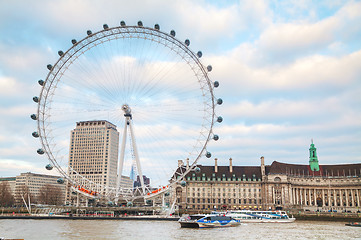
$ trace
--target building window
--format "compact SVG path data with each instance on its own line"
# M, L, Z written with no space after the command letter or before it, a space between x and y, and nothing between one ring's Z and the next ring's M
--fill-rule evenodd
M276 182L280 182L281 180L281 178L279 177L275 177L274 180Z

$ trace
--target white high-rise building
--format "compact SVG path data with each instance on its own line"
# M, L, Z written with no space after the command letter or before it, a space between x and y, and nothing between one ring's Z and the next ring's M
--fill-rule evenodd
M105 120L97 120L95 121L82 121L76 123L76 128L71 131L71 137L69 153L69 165L75 172L71 171L69 170L69 175L74 179L78 177L75 173L76 172L82 176L101 186L112 187L116 187L119 140L119 133L117 130L115 125ZM100 193L106 194L107 190L103 188L97 187L96 191Z

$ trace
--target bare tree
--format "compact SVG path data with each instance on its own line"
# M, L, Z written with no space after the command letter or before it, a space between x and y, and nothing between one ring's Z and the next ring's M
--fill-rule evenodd
M5 207L9 207L13 205L14 203L14 198L11 192L11 191L10 187L7 181L2 181L0 184L0 206Z
M51 205L59 205L63 204L64 197L61 189L60 186L49 184L47 184L40 188L40 190L38 198L38 202L41 203Z
M23 197L27 203L28 199L32 200L31 201L31 203L35 203L32 195L29 190L28 186L24 185L17 185L15 191L15 200L17 205L25 205L23 201Z

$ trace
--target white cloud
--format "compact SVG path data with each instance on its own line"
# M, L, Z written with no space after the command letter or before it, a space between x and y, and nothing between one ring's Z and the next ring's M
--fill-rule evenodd
M264 32L262 34L257 45L259 45L260 49L267 52L267 54L270 54L283 57L282 54L289 54L291 51L293 55L296 50L301 52L307 50L311 47L318 47L325 44L330 43L333 39L333 34L332 29L338 25L333 19L330 20L325 22L314 24L299 24L289 23L274 25L269 28Z
M226 120L240 122L238 121L257 122L272 122L274 121L286 123L293 122L299 122L308 123L318 121L328 122L336 119L340 120L340 125L344 124L342 117L351 116L355 119L354 123L358 123L357 119L357 115L352 104L356 99L358 97L351 95L357 93L347 92L343 95L327 98L314 99L304 100L268 99L264 100L258 103L255 103L248 100L241 101L238 103L229 103L222 107L222 113ZM352 124L353 127L358 125Z
M263 28L271 23L271 12L267 5L266 1L252 1L248 0L222 7L217 7L203 0L199 1L182 0L174 1L166 1L162 0L150 1L120 1L112 0L105 3L101 1L92 1L90 5L86 0L74 1L68 0L60 1L56 4L47 1L41 0L32 3L28 2L14 3L7 11L19 11L20 21L33 21L35 26L29 25L30 29L23 29L25 32L34 30L34 34L38 32L39 28L47 32L53 37L54 42L56 38L61 39L65 37L80 39L86 36L86 30L91 29L93 32L101 29L103 23L107 23L110 27L119 25L120 20L124 20L129 25L136 25L138 20L142 20L144 26L153 27L155 23L159 23L163 31L168 32L172 29L176 30L178 39L190 39L192 48L199 49L225 47L221 44L230 39L235 39L239 31L243 31L250 28ZM41 43L50 45L51 41L43 39L40 34ZM8 20L7 12L4 12L3 22Z
M45 61L46 59L50 59L48 52L42 52L40 49L24 46L21 43L11 44L0 43L0 50L2 54L0 56L0 63L5 70L6 68L8 72L15 73L20 71L24 71L30 69L46 69Z
M361 50L339 58L327 56L313 55L298 59L297 61L282 65L260 66L253 66L239 59L237 54L228 57L222 56L213 58L212 62L217 62L217 66L214 69L212 78L217 79L222 83L220 91L224 91L227 95L232 94L237 94L240 92L248 90L255 91L290 90L305 90L315 88L347 88L353 84L357 84L361 71Z
M0 115L10 117L19 117L23 118L24 117L28 117L30 120L30 113L33 111L31 110L32 108L35 112L35 104L30 104L26 105L15 105L8 107L4 108L0 108ZM1 119L0 122L2 122Z
M31 172L35 173L48 174L58 174L55 172L50 172L45 169L45 167L39 167L32 163L27 161L8 159L0 159L0 176L10 176L14 177L20 175L20 173Z
M267 25L267 28L260 35L259 39L252 44L259 56L258 61L265 63L273 63L286 62L294 59L298 56L304 56L308 54L314 54L315 51L319 51L323 49L327 49L328 46L334 46L336 42L347 42L354 37L359 38L361 27L359 23L361 20L361 2L350 2L341 8L336 14L324 19L318 20L311 19L304 21L282 21Z
M18 85L15 79L11 77L8 77L0 76L0 95L3 96L10 96L16 93L17 91L17 87Z
M350 133L347 129L360 128L360 124L357 120L361 116L348 116L336 121L332 121L298 125L286 124L263 123L248 125L243 124L225 125L218 129L217 133L220 137L219 142L211 142L209 149L212 153L214 157L221 159L223 164L227 164L227 159L233 156L234 164L253 165L259 165L258 159L260 155L265 155L269 162L276 160L292 163L307 164L308 158L308 147L312 137L319 148L319 156L322 156L322 164L334 164L354 162L361 160L359 156L344 156L342 160L336 157L339 153L340 149L354 151L356 150L350 147L347 143L352 142L358 142L360 145L360 133L354 132ZM205 166L208 162L202 161Z

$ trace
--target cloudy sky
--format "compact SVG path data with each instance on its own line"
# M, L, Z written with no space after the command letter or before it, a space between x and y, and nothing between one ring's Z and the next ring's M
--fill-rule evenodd
M57 61L57 50L70 48L70 39L85 37L87 29L100 30L105 22L110 26L117 26L122 19L129 25L135 24L141 19L144 25L152 27L157 22L164 31L176 30L178 39L190 39L193 51L203 50L202 61L204 65L212 64L211 80L221 82L215 94L224 100L224 104L217 109L217 114L222 115L225 122L216 125L214 130L221 137L218 142L210 144L209 149L215 157L220 158L220 164L228 164L228 158L232 157L234 165L259 165L259 158L264 155L267 165L276 160L289 163L308 164L308 149L312 138L318 150L320 164L361 163L361 1L330 1L264 1L260 0L230 1L202 0L196 1L184 0L120 1L72 0L52 1L0 0L0 176L15 176L22 172L45 172L46 158L37 156L36 151L41 143L30 136L37 124L28 117L36 111L36 105L32 101L32 97L38 95L40 90L37 80L45 78L48 72L46 65ZM203 158L199 162L204 165L213 164L213 160Z

